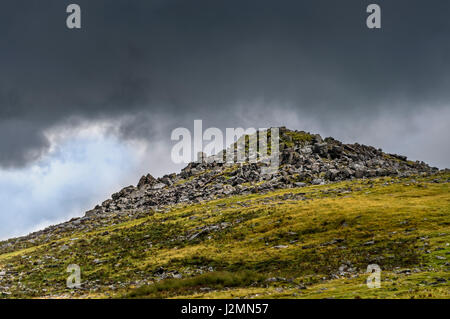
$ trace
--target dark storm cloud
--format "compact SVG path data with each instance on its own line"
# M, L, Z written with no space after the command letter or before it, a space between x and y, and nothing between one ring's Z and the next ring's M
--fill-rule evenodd
M24 165L29 162L38 159L42 153L48 149L49 143L42 133L42 127L37 127L32 123L28 122L16 121L10 120L12 121L0 121L0 163L7 167L12 167Z
M0 166L21 166L34 159L49 147L43 132L48 128L74 118L98 119L125 116L138 119L125 121L121 133L125 136L156 134L156 127L145 125L144 118L167 119L168 123L175 125L197 118L203 118L218 126L239 121L239 105L258 100L268 104L275 104L307 114L320 116L323 121L356 120L384 111L396 110L408 114L422 107L448 107L450 99L450 40L449 1L423 1L363 1L359 0L331 1L312 0L308 1L242 0L213 1L203 0L138 0L92 1L2 0L0 15ZM65 7L74 1L82 7L82 30L68 30L65 26ZM382 6L382 30L368 30L365 25L366 6L374 2ZM256 113L266 111L254 105Z

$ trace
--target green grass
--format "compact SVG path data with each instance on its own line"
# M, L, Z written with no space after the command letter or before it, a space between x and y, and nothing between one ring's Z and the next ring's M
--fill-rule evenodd
M310 134L302 131L298 132L299 131L288 131L284 133L291 139L289 140L284 140L284 144L285 143L287 147L291 147L295 144L304 144L307 142L311 142L314 136Z
M0 286L10 286L8 298L35 297L67 297L90 298L118 297L137 298L421 298L449 298L450 206L449 173L442 173L434 176L424 177L366 179L225 198L194 205L177 205L164 212L142 212L136 219L116 216L97 222L91 230L69 231L47 237L43 235L33 243L18 243L0 252L0 270L6 270L14 277L0 279ZM66 269L69 264L79 264L82 272L82 289L73 291L65 287L67 275ZM365 285L367 265L377 263L382 268L382 289L370 289ZM188 239L205 227L227 222L227 227L203 233L192 240ZM350 263L353 272L339 274L339 266ZM180 274L182 279L171 278L174 274ZM161 268L166 276L160 276Z
M245 287L261 283L264 278L261 274L255 273L248 271L235 272L237 273L225 272L212 272L203 274L189 278L183 279L166 279L151 285L138 288L129 293L123 295L122 298L138 298L142 297L147 298L165 298L173 295L177 295L185 293L194 292L200 289L208 290L215 289L222 289L226 287Z

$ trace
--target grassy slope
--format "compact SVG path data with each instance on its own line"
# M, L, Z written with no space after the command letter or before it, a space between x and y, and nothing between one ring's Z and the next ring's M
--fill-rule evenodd
M61 237L26 249L0 255L0 269L6 269L16 277L7 284L11 287L9 297L117 297L282 298L449 298L450 210L449 173L429 177L398 179L388 178L350 181L326 185L276 191L272 193L233 197L190 206L178 206L165 213L150 213L145 217L99 228L94 232L68 233ZM75 291L64 288L68 274L64 271L69 264L81 265L83 288ZM382 269L382 288L370 289L365 286L367 264L379 264ZM187 239L205 226L229 223L225 229L206 232L192 240ZM181 274L183 278L159 280L162 272L169 274ZM340 275L338 270L343 263L354 269ZM266 280L275 276L277 280Z

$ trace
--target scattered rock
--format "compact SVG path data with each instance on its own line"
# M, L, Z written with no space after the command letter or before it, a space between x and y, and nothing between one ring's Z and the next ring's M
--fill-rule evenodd
M276 245L278 246L274 246L271 248L278 249L282 249L290 247L287 245Z

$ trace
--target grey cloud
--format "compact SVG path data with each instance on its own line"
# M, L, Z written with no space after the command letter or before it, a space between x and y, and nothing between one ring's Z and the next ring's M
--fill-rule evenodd
M273 0L184 1L180 0L151 1L137 0L93 1L79 0L83 15L83 30L71 31L65 28L65 6L70 2L51 0L39 1L9 0L3 2L0 17L0 37L2 41L0 53L0 166L22 166L49 148L43 132L50 127L63 123L72 117L94 119L127 117L118 131L123 138L154 138L164 136L172 127L190 125L195 118L202 118L210 126L235 126L258 120L269 125L274 122L267 113L267 104L281 112L305 115L318 121L318 127L337 126L357 121L365 121L395 109L395 114L413 113L425 107L448 108L450 100L450 43L448 39L450 24L447 14L450 8L449 1L375 1L382 6L382 30L368 30L365 26L365 7L373 1ZM246 105L249 119L243 119L242 105ZM448 118L436 119L448 122Z
M48 150L50 146L49 142L41 130L41 127L37 127L32 123L26 122L19 120L14 120L4 121L0 120L0 163L7 168L11 168L24 165L29 162L34 161L40 158L42 154Z

